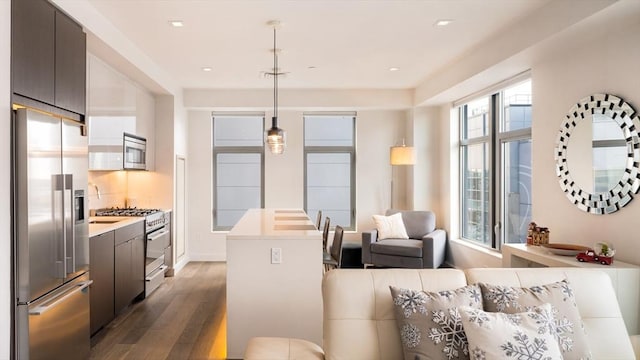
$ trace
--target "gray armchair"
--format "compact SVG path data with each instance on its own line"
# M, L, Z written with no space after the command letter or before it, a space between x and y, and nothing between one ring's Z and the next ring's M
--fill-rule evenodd
M400 211L409 239L389 239L379 240L377 236L377 230L362 232L362 264L389 267L418 268L437 268L445 261L446 245L446 232L441 229L435 229L435 214L430 211L409 211L387 210L387 217Z

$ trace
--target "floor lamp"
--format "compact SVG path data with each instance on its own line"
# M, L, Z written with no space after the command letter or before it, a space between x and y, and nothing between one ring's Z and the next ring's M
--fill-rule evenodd
M403 138L401 146L394 146L390 148L390 164L392 168L391 181L391 191L390 208L393 208L393 184L394 166L410 165L414 165L416 161L416 155L415 148L411 146L406 146Z

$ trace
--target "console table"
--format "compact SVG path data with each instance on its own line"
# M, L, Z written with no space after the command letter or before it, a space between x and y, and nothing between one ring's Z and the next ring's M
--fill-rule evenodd
M612 265L602 265L598 263L579 262L572 256L562 256L553 254L543 247L523 244L502 244L502 267L577 267L598 269L608 274L611 278L612 282L627 329L630 335L640 335L640 266L630 264L615 260Z
M227 236L227 358L242 359L248 339L259 336L303 338L322 346L322 301L321 286L323 270L322 253L322 233L316 229L314 224L302 209L249 209Z

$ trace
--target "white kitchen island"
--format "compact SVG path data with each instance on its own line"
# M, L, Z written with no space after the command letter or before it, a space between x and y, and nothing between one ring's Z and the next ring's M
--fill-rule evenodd
M231 359L242 359L248 339L258 336L296 337L308 340L322 346L322 304L321 285L323 269L322 260L322 233L315 228L314 224L302 209L249 209L227 235L227 357Z

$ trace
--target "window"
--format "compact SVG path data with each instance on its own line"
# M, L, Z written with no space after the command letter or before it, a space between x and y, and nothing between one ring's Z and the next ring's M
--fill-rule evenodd
M304 116L304 156L305 168L304 207L307 214L314 214L321 210L324 216L331 217L331 226L340 225L346 229L355 230L355 114L316 114Z
M473 99L459 106L460 121L461 201L461 238L490 247L499 249L501 243L526 243L528 225L531 220L531 96L531 80L521 80L490 94Z
M249 208L262 208L264 204L264 147L263 143L264 115L213 115L213 149L212 153L213 161L213 230L230 230Z

